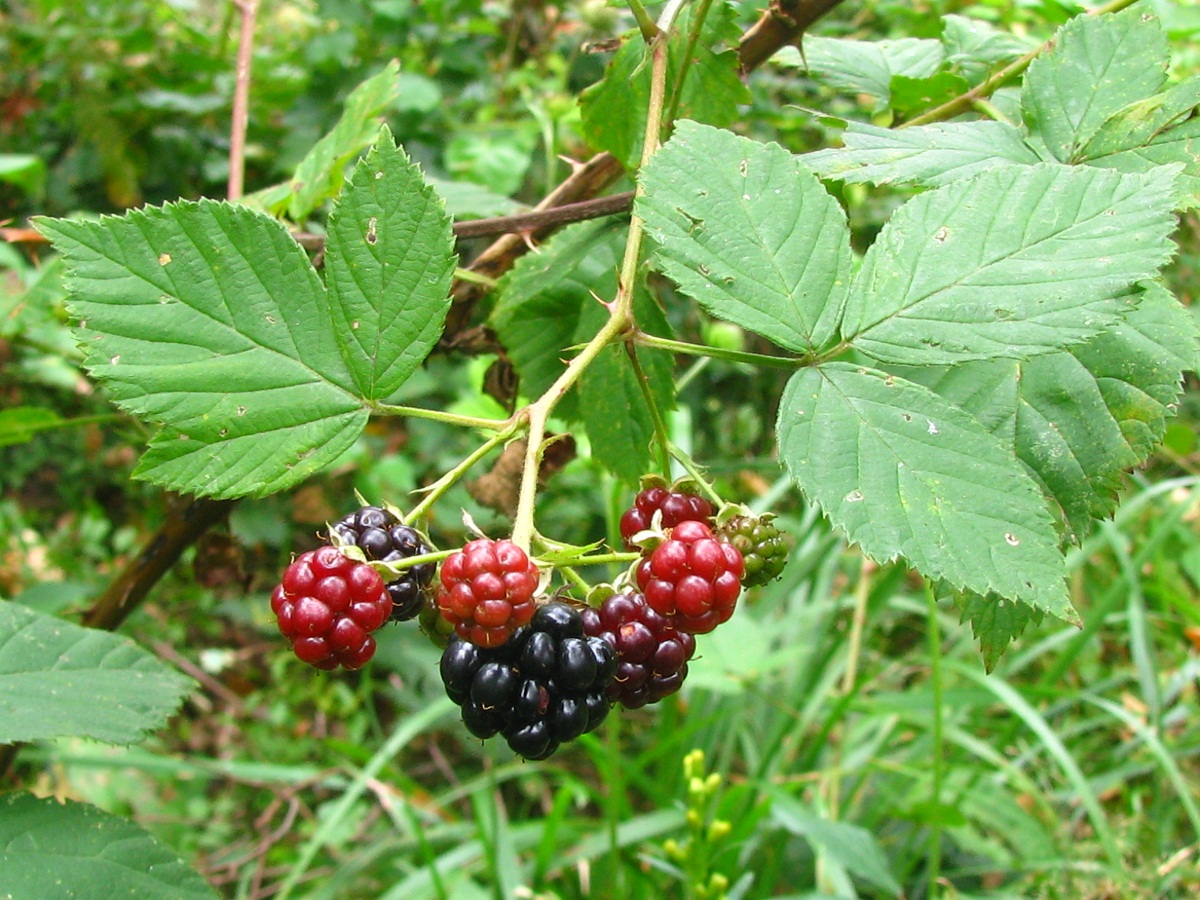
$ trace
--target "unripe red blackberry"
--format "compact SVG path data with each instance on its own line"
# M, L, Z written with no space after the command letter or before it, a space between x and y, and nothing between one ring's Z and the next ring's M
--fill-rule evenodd
M340 664L349 669L361 668L374 654L377 645L371 634L387 621L392 609L392 602L381 577L367 564L350 559L333 547L324 546L301 555L285 570L282 581L272 592L271 603L280 631L292 644L294 652L304 661L319 668L329 670Z
M512 750L527 759L545 759L562 744L596 728L608 714L609 704L605 695L617 667L615 652L605 640L585 635L580 613L563 603L550 603L540 607L527 625L517 630L509 642L489 649L453 636L442 655L439 669L448 696L461 707L462 720L469 731L481 739L501 733Z
M536 609L533 597L540 580L538 569L520 547L508 540L477 539L445 559L441 569L437 603L441 615L454 625L459 636L483 647L496 647L508 641L517 628L529 622Z
M665 529L672 528L684 521L710 522L714 513L712 505L703 497L654 485L640 491L631 507L621 516L620 530L627 546L633 548L631 540L635 534L651 527L655 512L661 512L661 526Z
M707 525L694 521L684 521L673 529L671 535L639 563L636 572L637 583L650 607L660 614L669 617L677 630L692 633L708 633L731 616L740 590L744 567L740 552L729 544L717 540Z
M677 631L668 619L651 608L640 593L611 595L598 609L588 608L581 613L588 636L601 637L615 648L617 659L617 672L607 691L608 698L628 708L638 708L650 703L654 703L679 690L687 674L688 663L695 651L695 638L689 633Z
M773 522L773 516L768 514L760 517L749 515L735 516L717 526L716 535L738 549L743 558L745 571L742 581L744 587L760 586L780 576L788 560L789 550L783 533Z
M331 531L345 544L353 544L362 549L368 560L394 562L434 552L416 529L403 524L395 514L381 507L366 506L347 516L331 527ZM436 563L427 562L406 569L396 578L386 584L393 603L392 619L396 621L408 620L419 614L436 570Z

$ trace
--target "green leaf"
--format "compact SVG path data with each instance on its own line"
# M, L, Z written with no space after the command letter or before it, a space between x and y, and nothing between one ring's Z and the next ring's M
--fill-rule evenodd
M468 219L485 218L511 215L527 209L512 199L492 192L481 186L465 181L448 181L427 176L426 180L445 201L447 211L456 220L460 221Z
M566 348L579 346L594 337L609 315L596 298L614 298L624 241L623 230L599 220L575 224L562 230L536 253L524 256L502 282L491 322L521 378L522 393L535 396L545 391L563 371ZM569 392L555 410L567 420L583 420L595 457L618 477L633 484L648 469L653 425L624 347L609 347L591 364L580 379L579 390ZM674 407L673 364L669 354L640 347L637 354L660 412ZM640 328L656 335L671 334L661 310L643 290L635 294L634 310Z
M109 389L118 407L162 425L135 473L169 489L219 497L265 494L294 485L338 457L357 437L368 419L350 371L339 350L324 289L302 249L278 221L246 208L206 200L147 208L95 221L40 219L35 223L66 259L71 312L80 322L78 334L87 354L89 370Z
M1021 635L1030 622L1040 624L1043 618L1041 611L1023 602L1008 600L993 595L983 596L971 592L955 596L961 615L960 622L970 621L973 633L980 644L981 653L986 671L991 673L1011 642Z
M34 435L43 430L57 427L64 422L56 412L50 409L39 407L20 406L0 411L0 447L28 442Z
M944 103L966 92L971 86L960 74L944 71L940 71L928 77L922 78L913 78L903 75L897 75L892 78L890 89L890 105L897 114L903 117L908 117Z
M799 157L822 177L846 182L879 184L914 183L929 187L937 187L976 175L987 169L1014 164L1035 165L1041 160L1024 141L1019 131L1007 123L977 121L942 123L899 129L882 128L865 123L849 122L842 136L844 147L820 150Z
M1178 164L1184 166L1179 178L1177 206L1182 208L1200 205L1200 119L1191 119L1183 124L1165 131L1155 137L1147 145L1086 159L1088 165L1124 172L1148 172L1160 166Z
M385 126L374 149L358 164L328 223L326 278L335 332L360 396L375 399L388 399L422 363L440 336L450 304L449 291L456 259L451 223L440 201Z
M0 744L72 736L87 737L112 743L127 744L141 739L146 733L163 726L195 684L123 636L82 627L11 602L0 602Z
M6 182L19 188L35 201L40 200L44 193L47 175L46 165L39 157L25 154L0 154L0 182Z
M1022 92L1022 108L1027 126L1039 136L1057 159L1066 162L1077 161L1077 156L1110 117L1129 104L1146 99L1158 91L1166 79L1168 48L1165 36L1157 19L1144 13L1138 6L1119 13L1101 16L1080 15L1070 21L1056 35L1054 48L1034 61L1025 74Z
M5 896L22 900L65 900L78 897L113 898L124 897L142 900L215 900L217 893L172 850L134 824L104 812L91 805L74 802L60 803L51 798L40 799L26 793L13 793L0 798L0 870L3 874Z
M294 221L303 221L320 205L337 195L344 182L344 170L351 160L374 142L380 130L380 116L395 104L400 94L400 71L398 61L392 60L382 71L359 84L346 99L341 117L330 132L323 136L308 152L298 166L291 181L251 195L245 199L276 214L286 213Z
M1091 532L1093 522L1113 513L1124 473L1145 460L1165 434L1167 421L1180 394L1182 373L1196 368L1200 341L1194 316L1158 284L1148 286L1139 303L1122 322L1082 344L1025 361L999 360L969 362L951 367L891 367L895 373L923 384L976 418L1027 466L1060 508L1074 541Z
M1040 491L1018 461L977 420L928 389L890 374L834 361L798 371L788 383L781 401L777 426L780 454L794 480L865 553L879 561L901 557L927 577L945 580L956 588L1023 600L1063 619L1074 620L1064 584L1065 567L1054 526Z
M850 279L851 257L849 233L843 211L798 159L776 144L760 144L708 126L681 120L672 139L654 157L642 175L643 194L634 206L656 244L657 267L711 313L758 333L791 351L806 352L822 349L836 339L836 327Z
M993 169L917 197L898 210L867 253L851 287L842 327L843 338L874 358L888 362L936 365L997 356L1022 358L1090 338L1128 311L1126 293L1137 281L1153 278L1172 253L1174 170L1159 169L1143 176L1089 168L1044 164Z
M866 94L879 98L876 109L888 106L894 76L902 76L913 79L929 78L936 73L944 61L945 53L940 40L905 38L873 42L848 39L805 36L802 55L795 47L787 47L773 58L778 63L806 67L809 74L830 87L847 93Z
M1200 76L1196 76L1151 97L1132 103L1113 114L1089 140L1080 153L1081 158L1088 161L1111 154L1144 146L1193 116L1200 103Z
M806 840L818 851L826 854L851 875L893 895L901 894L903 889L892 873L887 858L876 839L868 830L847 823L831 821L815 815L797 800L781 789L771 788L771 817L785 830Z
M647 45L636 32L627 36L611 62L602 81L586 89L580 96L583 132L591 146L611 152L629 169L635 169L641 161L644 125L648 113L651 67ZM709 10L699 39L692 54L680 96L676 115L718 126L729 126L738 118L738 105L750 103L750 93L741 78L737 52L734 48L740 33L736 23L736 10L727 2L719 0ZM674 85L685 56L688 33L695 7L687 7L680 16L668 43L667 86Z
M999 29L987 22L954 14L942 16L943 22L942 42L945 48L946 62L970 81L980 80L1000 66L1013 60L1036 47L1036 41Z

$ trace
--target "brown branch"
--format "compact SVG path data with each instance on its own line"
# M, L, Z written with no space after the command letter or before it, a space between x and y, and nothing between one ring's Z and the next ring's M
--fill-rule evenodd
M183 552L211 526L221 520L233 506L234 501L223 501L187 496L174 496L169 503L164 522L151 538L147 541L138 555L129 561L83 618L82 625L109 630L117 628L137 606L156 583L175 563Z
M231 132L229 161L230 167L227 192L228 199L237 200L242 196L244 181L245 145L248 120L249 93L255 22L258 9L258 0L233 0L240 13L240 26L236 68L236 76L231 119Z
M467 239L499 235L544 232L567 224L624 212L632 206L633 191L615 194L507 216L454 222L453 233L456 238ZM48 243L47 239L33 228L0 227L0 239L15 244L42 245ZM324 248L324 235L305 232L294 232L293 237L307 251L318 251Z
M810 26L840 4L843 0L772 0L771 5L754 25L743 35L738 48L739 58L743 71L748 72L758 67L781 48L798 40Z

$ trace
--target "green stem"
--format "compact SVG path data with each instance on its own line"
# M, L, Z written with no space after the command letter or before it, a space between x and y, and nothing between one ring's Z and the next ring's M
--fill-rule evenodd
M577 587L580 588L585 596L592 586L575 570L573 566L558 566L555 571L560 572Z
M706 18L710 8L712 0L700 0L693 13L685 43L684 53L679 62L678 70L672 85L670 95L671 99L664 117L664 123L669 127L676 117L682 93L684 81L691 64L693 54Z
M632 13L644 40L648 45L658 35L659 29L640 0L626 0L626 4Z
M777 368L796 369L813 363L816 359L810 356L796 357L777 357L749 352L705 346L655 336L639 330L633 336L633 341L639 345L688 355L721 359L725 361Z
M610 343L623 338L635 324L632 303L644 229L643 221L635 213L631 219L618 285L617 295L610 305L610 318L566 368L546 392L518 415L528 425L527 444L516 515L511 540L528 552L534 532L535 502L547 420L555 406L586 369ZM657 149L662 118L666 67L666 32L660 31L650 42L652 61L651 83L642 159L643 166ZM635 191L635 198L642 189L639 183Z
M582 566L609 564L626 564L634 562L641 558L641 554L634 552L615 552L604 554L597 554L580 557L573 561L571 565Z
M454 273L454 278L460 281L477 284L494 290L500 284L497 280L472 270L460 267L456 267Z
M404 518L404 523L409 525L423 517L442 495L454 485L471 467L495 448L510 439L518 429L518 425L514 424L494 435L443 476L426 490L426 495Z
M370 407L371 413L425 419L463 427L495 431L507 430L511 424L511 420L497 420L472 416L461 415L438 410L433 410L407 406L372 403Z
M402 571L424 563L439 562L458 552L457 548L426 553L398 560L394 562L373 562L373 566L384 569L390 574L397 577Z
M650 414L655 434L661 474L669 480L671 475L671 463L668 449L670 440L666 425L650 388L648 379L638 357L635 345L627 340L625 347L633 368L638 385Z
M687 453L673 443L669 443L669 454L680 463L691 478L718 508L724 502L705 475Z
M934 814L930 832L929 855L929 884L928 895L931 899L936 898L940 874L941 852L941 833L940 816L937 812L941 802L943 778L944 749L943 726L943 693L941 637L936 598L930 585L926 582L926 591L928 603L928 636L930 659L930 673L932 696L932 724L931 735L933 746L931 777L932 802Z

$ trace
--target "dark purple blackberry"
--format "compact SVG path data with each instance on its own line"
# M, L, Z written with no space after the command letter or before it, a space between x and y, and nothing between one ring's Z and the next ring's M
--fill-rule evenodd
M597 609L587 609L581 614L588 636L601 638L616 650L617 672L607 691L608 699L620 703L627 708L636 708L655 702L679 690L687 673L687 664L695 650L695 640L692 634L676 630L670 619L651 609L643 595L633 593L612 595Z
M495 648L482 648L456 635L449 640L439 667L447 695L462 708L462 720L470 733L483 739L501 733L513 751L529 760L545 759L562 744L598 727L611 708L606 693L617 670L616 652L603 638L585 636L582 615L568 604L555 602L540 606L528 625L519 628L509 640Z
M660 486L652 486L643 490L636 496L634 504L621 517L619 527L627 547L634 549L631 541L635 534L651 527L655 512L661 512L661 528L670 529L685 521L697 521L709 524L714 514L712 504L704 498L690 493L676 491Z
M434 552L416 530L404 524L390 511L379 507L366 506L340 520L330 529L345 544L353 544L362 549L368 560L393 562ZM404 621L415 617L420 613L437 565L429 561L404 570L398 578L386 584L393 603L392 621Z

